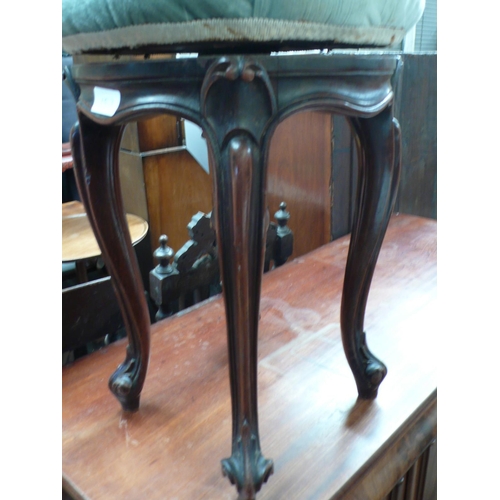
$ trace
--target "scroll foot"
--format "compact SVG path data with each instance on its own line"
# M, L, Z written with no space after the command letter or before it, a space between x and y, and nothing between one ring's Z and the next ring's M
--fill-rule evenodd
M243 427L241 438L239 437L235 446L233 446L233 452L230 458L223 459L221 462L223 475L229 479L232 485L236 485L239 495L239 500L254 500L256 494L274 471L274 466L273 461L264 457L261 452L257 437L251 433L248 424Z

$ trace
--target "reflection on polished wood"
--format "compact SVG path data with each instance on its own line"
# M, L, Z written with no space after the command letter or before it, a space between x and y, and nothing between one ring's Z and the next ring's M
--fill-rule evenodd
M83 206L79 201L70 202L62 204L62 262L70 262L99 256L101 253ZM127 214L127 221L133 245L141 241L147 233L148 225L141 217L131 214Z
M73 168L73 160L71 152L70 144L68 143L62 143L62 170L63 174L66 170Z
M337 186L332 184L332 114L313 111L307 111L290 116L278 125L271 140L268 160L267 203L271 217L281 201L285 200L292 214L289 225L295 236L292 258L298 257L315 249L331 240L331 199L345 186Z
M369 346L382 356L390 368L376 400L357 400L356 386L343 352L340 331L340 302L349 238L340 238L263 276L259 332L259 421L263 454L274 459L275 473L257 496L257 500L326 500L339 499L379 500L385 498L431 443L436 433L436 362L435 358L436 318L436 221L407 216L394 216L391 221L380 254L369 295L365 323L370 332ZM220 297L182 314L162 321L152 326L150 366L138 413L124 413L104 382L123 357L124 339L63 369L63 486L76 498L107 500L123 499L236 500L234 488L222 477L219 458L230 455L231 410L224 305Z

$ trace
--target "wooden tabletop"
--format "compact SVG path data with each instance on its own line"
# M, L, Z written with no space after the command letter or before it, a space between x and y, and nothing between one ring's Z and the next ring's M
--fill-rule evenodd
M78 201L67 202L62 204L62 262L70 262L99 256L101 252L86 214L82 203ZM132 244L136 244L142 240L147 233L148 225L146 221L137 215L127 214L127 221L131 237Z
M274 473L258 495L258 500L381 499L414 461L425 435L435 433L436 377L436 221L406 216L393 217L378 262L368 302L365 326L369 348L388 365L388 374L375 401L358 401L355 383L343 353L339 328L340 297L349 239L344 237L263 276L259 338L259 419L263 454L274 461ZM221 473L220 460L231 454L231 413L224 308L220 297L153 325L150 364L138 413L125 414L107 388L108 377L125 357L125 339L92 354L63 369L63 423L62 436L63 484L75 497L96 500L199 500L236 500L236 490Z
M62 143L62 172L64 172L68 169L73 168L73 161L70 143Z

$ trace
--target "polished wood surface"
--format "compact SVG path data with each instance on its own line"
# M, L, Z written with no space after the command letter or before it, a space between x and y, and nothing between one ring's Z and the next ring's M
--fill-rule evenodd
M192 215L200 211L207 213L211 212L213 207L212 193L213 187L212 176L206 173L192 156L186 151L178 151L145 156L141 159L142 164L152 247L156 248L159 238L163 234L168 234L169 244L175 252L179 250L186 240L186 228L191 219ZM181 146L181 137L177 117L165 114L137 121L137 147L139 152L148 152Z
M139 153L138 139L137 134L137 123L131 122L125 127L121 143L121 147L119 157L119 177L125 212L139 215L149 223L149 217L148 212L142 159Z
M357 186L357 198L350 246L347 260L341 308L341 323L342 337L345 353L352 370L360 397L370 399L376 397L378 389L387 372L387 367L368 347L364 325L366 304L378 256L384 236L394 205L401 167L400 148L401 144L399 123L393 116L392 107L388 107L375 117L368 119L353 117L349 118L357 142L359 171Z
M70 262L89 258L99 256L101 253L83 206L81 202L75 201L62 204L62 262ZM141 217L131 214L127 214L127 221L131 237L132 243L136 244L144 238L148 230L148 224Z
M186 240L187 232L186 228L191 219L192 215L200 211L207 213L211 212L213 208L212 189L212 176L207 174L190 154L186 151L143 157L143 166L152 244L156 247L160 234L167 234L169 238L169 244L176 252L180 249Z
M330 241L331 237L330 217L331 207L331 187L332 118L330 113L304 112L289 117L278 125L271 140L268 164L267 201L271 219L282 201L286 200L294 215L289 224L295 235L293 258L304 254ZM212 176L206 174L187 151L176 152L142 158L152 244L156 245L161 234L168 234L170 244L175 251L179 250L185 240L186 228L190 215L198 211L209 212L213 209L212 190ZM178 146L177 119L169 114L138 121L137 128L140 151L145 151Z
M76 349L89 343L103 338L107 335L113 334L125 326L117 303L110 276L62 289L62 352Z
M138 146L140 151L147 151L173 147L181 145L181 138L177 116L164 114L136 122L137 123L138 135Z
M122 192L118 181L119 175L118 162L120 138L124 127L120 125L101 127L78 110L78 122L73 128L71 134L71 142L74 159L77 184L92 228L100 247L108 271L111 277L126 329L128 341L124 361L114 371L108 381L109 388L121 403L124 411L134 411L138 409L140 401L140 394L144 382L149 360L150 338L150 318L137 258L133 247L123 202Z
M272 219L281 202L285 199L292 216L288 224L294 235L294 246L292 258L298 257L315 249L331 240L331 195L336 196L336 186L331 184L332 176L332 115L328 113L313 112L309 111L293 115L279 124L272 137L269 152L267 186L267 205Z
M396 102L396 115L400 121L402 129L402 151L404 167L402 173L397 206L398 210L405 213L437 219L437 53L426 54L404 54L402 77L397 89L398 98Z
M73 168L73 160L71 152L70 143L62 143L62 172L64 172L68 169Z
M69 217L77 215L81 215L85 214L85 210L83 205L80 201L74 201L67 202L62 204L62 219Z
M252 500L272 472L272 462L261 455L257 411L257 333L262 263L266 169L270 140L278 124L295 113L312 109L348 115L356 133L360 162L353 231L347 262L341 309L342 343L361 398L373 399L386 373L386 366L368 348L364 326L366 303L376 263L392 209L399 168L400 132L393 115L393 78L401 63L400 55L393 53L330 53L322 55L279 57L260 55L201 56L194 59L79 65L65 69L66 80L78 101L78 126L74 127L71 138L77 180L84 204L114 284L126 325L129 343L124 361L110 378L109 386L126 411L137 411L149 361L150 325L138 267L129 239L123 237L128 231L118 179L118 156L125 123L164 112L188 118L201 125L208 143L215 181L214 210L227 322L232 410L232 456L222 461L224 473L236 487L242 500ZM103 82L121 93L118 109L110 117L95 113L91 105L95 86Z
M346 236L263 276L259 334L259 420L263 453L274 459L275 473L257 496L258 500L313 500L342 499L377 500L385 498L428 446L436 432L436 222L403 215L393 217L382 246L369 297L365 323L370 332L370 346L382 356L390 370L376 400L358 400L355 384L343 352L340 331L340 300L349 240ZM138 413L124 413L107 388L107 377L122 359L125 340L116 343L63 369L63 430L62 435L63 485L75 497L95 500L136 499L188 500L236 499L234 488L222 477L219 459L230 454L231 411L224 306L219 297L182 314L164 320L152 326L150 367Z

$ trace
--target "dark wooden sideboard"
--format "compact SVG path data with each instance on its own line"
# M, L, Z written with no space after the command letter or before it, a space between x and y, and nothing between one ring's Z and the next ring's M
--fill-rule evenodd
M371 347L390 369L375 401L358 400L356 387L343 352L340 335L340 300L349 236L341 238L264 275L262 288L258 371L261 441L263 452L274 460L275 472L257 496L258 500L435 500L436 374L435 344L436 332L436 221L403 215L392 218L379 258L370 293L365 322ZM125 414L107 386L108 376L122 360L127 340L119 341L63 368L63 489L67 498L94 500L167 500L234 500L237 492L221 474L220 460L231 453L231 412L224 308L222 298L215 298L184 313L153 324L150 365L138 413Z

